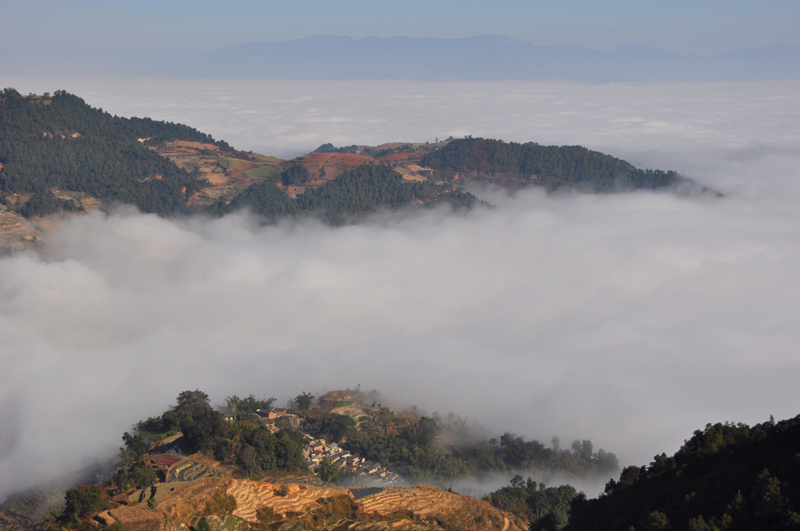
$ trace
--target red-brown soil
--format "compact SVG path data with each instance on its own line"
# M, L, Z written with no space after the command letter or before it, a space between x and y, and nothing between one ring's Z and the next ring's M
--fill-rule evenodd
M384 156L379 156L377 160L385 162L404 163L410 160L418 160L421 155L419 152L413 152L403 151L389 154Z

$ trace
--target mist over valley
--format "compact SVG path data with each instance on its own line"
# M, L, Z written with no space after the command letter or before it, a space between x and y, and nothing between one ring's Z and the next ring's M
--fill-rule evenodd
M24 93L65 88L112 113L185 123L241 149L289 158L328 142L341 145L412 141L468 135L544 144L580 144L630 161L642 168L670 168L724 194L723 198L644 191L615 194L548 193L533 187L510 193L497 187L473 186L469 191L492 205L457 213L445 206L426 210L379 212L356 224L334 227L309 218L264 225L247 212L211 217L164 218L125 207L59 220L43 246L0 258L0 497L115 451L133 422L161 412L182 389L204 389L217 405L233 392L278 397L282 403L304 390L316 393L347 387L377 388L392 405L468 416L495 433L509 431L541 441L587 439L618 456L621 465L649 463L655 453L674 452L695 429L716 421L754 422L797 415L798 277L799 190L800 91L796 82L579 84L543 82L441 83L354 81L204 81L16 76L6 81Z

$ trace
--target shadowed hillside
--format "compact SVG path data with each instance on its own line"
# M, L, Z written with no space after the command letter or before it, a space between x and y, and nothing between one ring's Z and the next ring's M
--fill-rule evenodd
M674 456L658 455L649 466L624 468L618 481L610 480L599 499L588 500L579 497L573 504L568 530L688 529L696 531L774 529L800 529L800 416L776 423L771 421L750 427L744 424L718 423L697 431Z

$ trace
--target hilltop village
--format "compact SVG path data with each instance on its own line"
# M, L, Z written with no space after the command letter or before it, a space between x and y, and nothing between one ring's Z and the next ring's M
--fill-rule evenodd
M378 395L347 390L328 393L318 400L307 392L297 396L291 408L272 408L274 399L228 397L220 411L211 407L206 394L197 390L180 393L176 404L163 414L137 423L135 432L122 435L121 461L109 476L94 475L82 478L82 486L68 490L62 508L54 508L44 489L35 489L12 496L0 508L0 529L19 530L37 529L48 531L98 529L145 531L230 531L310 529L342 530L349 529L468 530L491 529L515 531L527 528L522 519L477 499L425 486L412 487L410 481L353 445L362 432L391 437L420 422L420 416L394 412L376 402Z
M35 488L12 496L0 506L0 529L16 531L281 531L310 530L339 531L427 531L633 529L793 529L797 527L797 442L800 438L800 418L754 425L717 423L695 433L674 456L657 455L649 466L623 468L618 480L607 480L604 494L592 500L569 485L549 486L532 478L550 473L577 479L608 478L619 471L615 456L601 449L595 452L589 440L575 440L569 449L561 449L555 437L553 447L509 433L486 441L470 433L465 419L393 411L377 402L380 396L355 390L333 391L318 399L305 391L293 399L291 408L272 408L274 399L228 397L222 412L211 407L206 393L196 390L179 393L176 405L161 415L138 423L133 434L125 432L119 460L110 473L84 474L79 485L68 489L61 505L54 505L54 492ZM481 479L485 473L513 475L510 483L479 500L444 488L456 478Z
M442 490L458 478L481 478L481 474L556 473L587 477L617 471L615 455L592 449L590 440L575 441L572 449L549 448L506 432L498 439L482 440L469 430L475 425L458 417L421 416L415 411L394 411L380 403L380 393L348 389L327 393L318 399L306 391L295 397L287 408L273 408L274 398L227 396L225 406L213 409L207 395L199 390L180 392L174 405L161 415L138 422L132 433L123 433L120 460L109 473L83 476L80 487L67 490L63 509L53 509L53 495L34 490L11 496L0 508L0 529L84 530L94 526L140 531L244 531L260 529L414 529L435 531L441 529L526 529L533 519L552 512L557 523L565 524L570 501L578 494L572 486L552 487L518 476L514 485L537 491L531 502L520 503L501 491L482 500Z
M390 471L372 460L353 454L335 442L328 442L323 438L316 437L300 428L302 419L292 408L271 408L267 409L257 409L255 413L260 423L272 433L277 434L280 430L278 424L293 426L303 439L303 456L305 460L305 467L311 472L316 474L321 466L334 465L340 469L342 474L355 483L374 486L406 486L410 485L398 474ZM352 418L371 418L369 414L375 410L379 411L381 407L365 407L354 402L356 394L347 390L330 392L320 398L320 405L308 412L320 414L315 409L335 414L347 414ZM224 418L229 422L235 422L235 416L229 414Z
M343 450L337 443L326 444L325 439L316 439L308 434L304 434L304 456L307 460L309 470L313 472L326 460L336 466L352 473L361 478L368 479L370 484L377 486L406 486L407 484L399 475L388 470L379 464L364 458L352 455L349 451Z

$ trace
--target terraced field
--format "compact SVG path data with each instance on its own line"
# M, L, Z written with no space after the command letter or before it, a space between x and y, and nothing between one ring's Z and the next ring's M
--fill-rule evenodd
M189 172L196 171L199 177L207 180L212 185L194 195L188 202L193 205L208 205L221 198L230 198L254 183L279 174L281 159L255 154L243 154L241 158L222 156L218 147L212 144L183 141L172 141L153 149Z
M201 478L220 476L219 472L213 468L197 462L189 460L184 460L168 470L166 483L177 481L183 482L188 481L193 481Z
M357 504L363 513L377 515L382 519L389 519L404 514L416 521L445 523L452 529L495 529L499 531L517 531L525 528L521 522L513 522L502 513L485 502L473 498L439 490L433 487L421 486L414 488L385 488L376 493L358 500Z
M204 513L207 503L216 497L224 496L229 486L230 480L226 478L216 477L187 482L178 482L159 485L152 504L156 510L171 520L189 525L200 515Z
M297 513L301 514L322 508L320 501L337 496L350 496L350 491L342 487L316 487L308 485L288 484L275 484L245 480L234 480L226 492L235 499L237 507L233 515L253 523L257 523L256 513L263 507L268 507L277 515L284 516L290 513Z
M355 501L357 518L343 520L324 528L330 531L345 531L389 529L425 530L442 529L520 531L526 528L523 522L513 520L486 502L470 497L442 491L433 487L422 486L414 488L396 488L370 489ZM293 484L274 484L245 480L233 480L226 493L237 501L233 515L251 523L258 523L258 510L267 506L275 516L289 520L299 517L308 517L316 512L324 512L328 501L344 496L352 500L354 496L350 489L338 487L327 488Z

